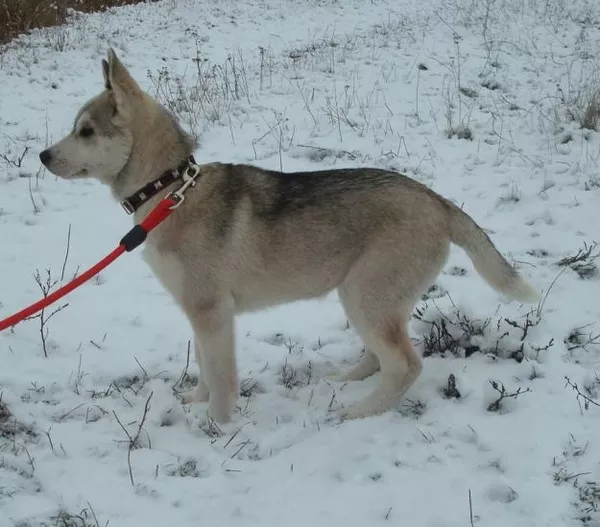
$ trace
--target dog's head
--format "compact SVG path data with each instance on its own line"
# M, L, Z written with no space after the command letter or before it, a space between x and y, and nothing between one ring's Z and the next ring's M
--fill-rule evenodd
M137 105L143 102L145 95L111 48L108 53L108 61L102 60L102 66L105 88L103 92L86 103L76 116L71 133L39 154L40 160L55 175L65 178L92 177L97 178L109 184L125 166L131 154L133 143L133 133L132 120Z

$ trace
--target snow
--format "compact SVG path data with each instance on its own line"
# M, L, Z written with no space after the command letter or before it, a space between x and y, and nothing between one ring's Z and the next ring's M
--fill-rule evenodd
M240 81L238 97L212 90L209 104L181 117L200 138L197 160L253 163L268 168L290 170L345 166L377 166L403 171L460 204L488 231L496 244L543 293L543 304L532 307L504 301L476 275L466 255L456 248L411 329L417 348L425 353L432 321L457 321L458 312L486 327L453 352L425 357L423 373L398 409L370 419L338 423L331 411L361 398L376 386L377 377L344 385L327 381L326 376L351 367L360 357L361 343L347 322L335 295L239 317L237 327L238 368L244 394L232 423L218 427L206 421L203 406L183 407L171 390L180 378L188 385L198 373L193 358L184 376L191 333L184 317L135 251L67 298L68 306L49 320L45 359L36 318L0 335L0 525L193 525L248 526L295 525L540 526L600 525L600 423L594 402L600 393L595 367L600 357L600 341L584 343L600 332L600 285L592 263L584 277L557 262L598 239L600 136L576 122L599 79L600 5L593 1L547 2L440 0L351 0L253 1L163 0L86 16L75 14L67 26L33 32L0 50L0 241L0 317L7 316L40 296L34 272L65 281L109 252L130 226L129 219L97 181L64 182L41 170L36 153L68 132L78 107L102 88L100 62L110 45L146 89L195 86L197 65L213 69L217 88L225 70ZM490 378L521 394L488 411L498 397ZM455 132L467 125L473 140L448 138L448 112ZM461 398L442 395L452 373ZM520 348L525 321L531 321L518 361L510 355ZM585 405L565 377L593 402ZM134 438L141 431L132 452L125 430ZM457 339L462 330L447 322Z

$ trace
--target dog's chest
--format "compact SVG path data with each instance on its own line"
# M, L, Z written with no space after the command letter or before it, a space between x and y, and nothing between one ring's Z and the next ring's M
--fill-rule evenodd
M156 249L152 244L147 244L143 253L143 257L161 283L180 304L182 302L184 289L184 276L183 267L180 261L170 252L162 252Z

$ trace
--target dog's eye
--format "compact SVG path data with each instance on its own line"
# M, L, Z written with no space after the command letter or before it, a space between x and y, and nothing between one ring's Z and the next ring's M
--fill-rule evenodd
M80 130L79 135L82 137L89 137L93 135L95 133L94 132L93 128L89 127L85 127Z

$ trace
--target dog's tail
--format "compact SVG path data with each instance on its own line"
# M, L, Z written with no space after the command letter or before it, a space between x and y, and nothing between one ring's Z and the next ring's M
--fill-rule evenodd
M450 233L451 241L465 250L478 273L495 289L508 297L524 302L537 302L540 297L539 292L524 280L519 274L499 252L485 232L478 226L472 218L452 203L445 200L450 210Z

